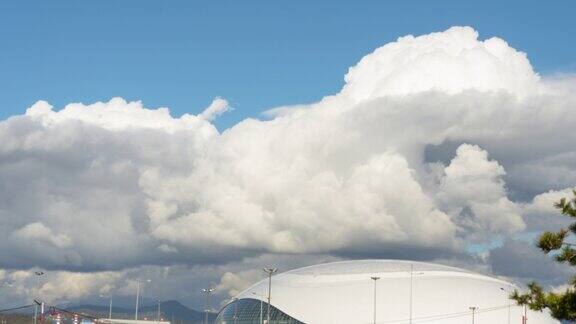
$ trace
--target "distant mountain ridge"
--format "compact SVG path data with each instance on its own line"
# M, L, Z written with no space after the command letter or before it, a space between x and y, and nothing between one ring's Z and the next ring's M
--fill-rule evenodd
M161 317L176 324L191 324L202 323L206 313L189 308L175 300L171 300L160 303ZM108 317L109 311L109 306L83 304L85 305L78 305L65 308L68 310L97 317ZM151 305L149 306L144 306L139 308L139 318L157 319L157 305ZM134 308L112 307L113 318L133 318L134 314ZM209 321L211 324L215 320L216 314L210 312L209 317Z

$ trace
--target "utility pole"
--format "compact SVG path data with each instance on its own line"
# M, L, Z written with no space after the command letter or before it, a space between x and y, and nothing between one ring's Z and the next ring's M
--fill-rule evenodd
M205 288L200 291L204 292L206 294L205 307L205 318L204 322L205 324L209 324L209 313L211 309L210 300L210 294L216 289L212 288Z
M479 308L475 307L469 307L469 308L472 312L472 324L474 324L475 320L475 311Z
M374 281L374 299L373 304L374 302L373 309L373 323L376 324L376 309L377 305L376 300L376 293L377 289L376 283L380 278L381 277L374 276L370 279Z
M270 318L271 298L271 288L272 278L273 274L277 272L279 270L276 268L264 268L263 271L267 274L268 274L269 279L268 291L268 297L267 316L267 320L266 324L270 324Z

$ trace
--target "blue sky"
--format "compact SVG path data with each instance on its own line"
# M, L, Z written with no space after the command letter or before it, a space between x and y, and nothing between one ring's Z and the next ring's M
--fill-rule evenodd
M342 85L347 68L375 48L406 34L421 34L443 30L452 25L471 25L479 31L482 38L499 36L510 42L512 46L528 53L533 65L541 74L574 71L576 62L576 47L570 45L576 37L575 3L571 1L485 1L473 3L466 1L342 1L166 1L154 0L36 1L19 0L0 2L0 119L23 112L28 106L41 98L58 107L74 101L88 103L120 96L130 100L142 100L147 107L168 106L176 117L186 112L197 113L209 104L216 95L230 101L235 110L216 121L219 128L225 128L248 116L258 116L259 112L275 106L311 102L337 91Z

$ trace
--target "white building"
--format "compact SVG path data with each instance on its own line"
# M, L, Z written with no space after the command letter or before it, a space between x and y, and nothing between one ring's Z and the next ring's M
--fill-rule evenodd
M390 260L366 260L329 263L302 268L275 275L272 279L271 310L271 324L297 324L301 323L316 324L352 324L373 323L376 315L376 323L402 323L454 324L471 323L480 324L521 324L525 308L517 306L508 297L513 287L507 282L461 269L426 263ZM257 324L265 321L267 308L268 280L264 279L238 295L236 299L224 307L219 314L216 323L221 324ZM527 311L527 324L559 324L546 312Z

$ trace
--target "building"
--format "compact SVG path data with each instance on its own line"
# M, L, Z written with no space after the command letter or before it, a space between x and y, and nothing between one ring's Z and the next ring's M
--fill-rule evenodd
M99 319L97 323L100 324L170 324L170 322L161 320L160 321L154 320L139 320L119 319Z
M479 324L522 323L525 310L528 324L559 324L546 312L534 312L515 305L508 297L514 286L504 281L461 269L428 263L390 260L364 260L329 263L306 267L279 274L272 277L270 324L323 324L402 323L455 324L470 323ZM268 280L264 279L241 293L221 310L216 320L217 324L253 324L266 323L268 287Z

